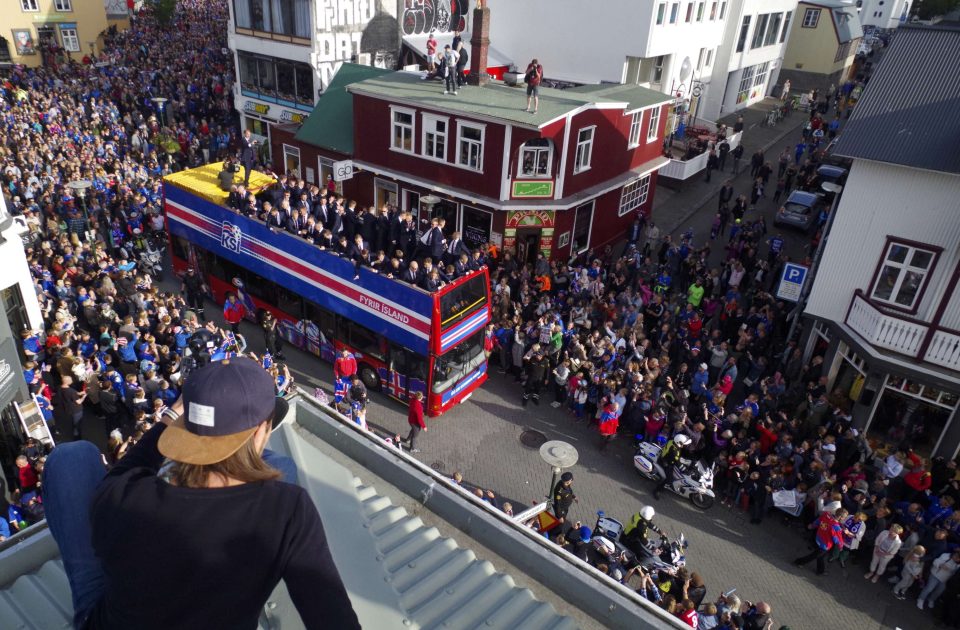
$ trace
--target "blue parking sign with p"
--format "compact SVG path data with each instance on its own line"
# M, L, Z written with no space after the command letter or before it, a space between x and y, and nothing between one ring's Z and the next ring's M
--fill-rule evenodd
M808 270L806 266L790 263L785 263L777 292L777 297L795 302L798 301L802 292Z

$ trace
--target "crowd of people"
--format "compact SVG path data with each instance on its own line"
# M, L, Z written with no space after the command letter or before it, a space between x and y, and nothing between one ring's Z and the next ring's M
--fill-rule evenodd
M771 295L778 267L788 260L780 236L768 237L760 220L734 233L718 266L711 255L714 234L697 243L689 231L677 242L640 217L622 256L591 252L564 265L539 258L535 264L519 265L506 256L494 266L494 323L487 332L501 373L513 374L524 406L549 394L552 406L566 409L571 421L595 426L601 452L618 436L663 444L661 463L668 476L656 490L672 481L673 464L682 459L702 461L716 470L714 491L726 507L743 510L756 526L773 513L811 528L812 555L797 562L817 559L820 574L829 558L845 565L853 556L870 565L869 580L890 576L900 599L913 587L920 608L932 608L947 586L960 593L960 580L948 581L958 566L950 553L960 542L960 515L952 512L960 493L955 464L938 458L927 464L914 452L911 432L899 431L899 439L873 446L852 424L851 401L844 390L827 391L828 376L820 354L805 362L796 335L790 336L791 307ZM942 610L955 622L960 600L952 593ZM891 552L887 539L903 542ZM896 570L886 565L896 555Z
M427 225L418 225L412 213L400 211L395 205L365 207L336 193L332 180L323 189L294 175L275 176L275 184L256 194L241 185L233 185L227 200L231 208L249 218L263 221L268 228L276 232L285 232L302 238L320 249L351 260L355 265L357 276L362 267L389 278L400 280L432 292L452 281L479 269L486 264L486 251L469 247L459 231L445 232L446 221L436 217Z

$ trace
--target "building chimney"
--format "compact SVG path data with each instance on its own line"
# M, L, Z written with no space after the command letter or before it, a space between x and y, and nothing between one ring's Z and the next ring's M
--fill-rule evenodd
M490 78L486 71L488 64L488 56L490 24L490 9L486 6L487 2L483 0L477 0L476 7L473 11L471 46L470 74L467 78L469 84L482 86L487 84Z

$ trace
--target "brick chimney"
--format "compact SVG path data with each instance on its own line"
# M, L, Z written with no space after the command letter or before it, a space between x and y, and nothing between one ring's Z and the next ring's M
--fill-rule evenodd
M482 86L488 83L490 78L486 71L488 64L488 56L490 25L490 11L485 0L477 0L476 7L473 11L472 26L470 72L467 78L469 84Z

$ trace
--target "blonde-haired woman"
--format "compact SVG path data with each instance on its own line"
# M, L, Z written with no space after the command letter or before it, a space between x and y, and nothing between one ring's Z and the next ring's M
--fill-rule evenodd
M926 552L925 548L920 545L916 545L910 551L904 560L903 566L900 579L894 587L893 592L896 598L902 600L906 599L906 591L913 585L914 581L922 575L923 571Z
M904 530L899 524L892 524L889 529L882 532L877 536L874 545L873 554L870 566L870 570L864 577L876 583L885 571L889 562L898 552L902 543L900 536Z

